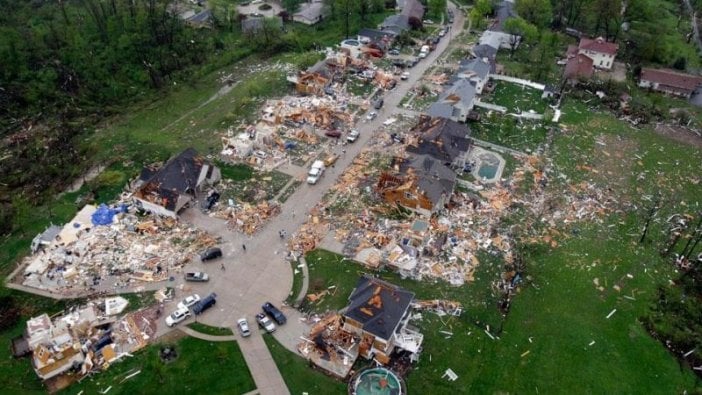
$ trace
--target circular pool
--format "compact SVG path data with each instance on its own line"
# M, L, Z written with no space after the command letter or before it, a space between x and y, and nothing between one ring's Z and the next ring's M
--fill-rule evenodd
M404 389L404 384L401 379L396 374L389 370L384 368L369 368L358 373L354 379L350 381L349 386L350 393L356 395L402 395L406 393Z

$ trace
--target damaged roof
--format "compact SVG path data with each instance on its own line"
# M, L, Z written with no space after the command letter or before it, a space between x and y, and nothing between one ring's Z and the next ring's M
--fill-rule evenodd
M159 169L147 166L141 171L140 178L144 183L139 192L143 194L155 193L162 197L167 199L167 203L165 207L172 211L175 207L178 195L192 192L197 188L197 184L202 168L205 163L204 158L198 154L194 148L188 148L177 156L168 161L164 166Z
M455 186L456 178L456 173L442 162L426 154L420 155L413 155L400 165L400 172L403 174L416 173L416 183L418 188L432 203L434 207L446 196L450 196L453 192Z
M437 101L431 105L427 111L427 114L436 117L450 118L454 116L454 108L462 108L467 109L471 108L476 92L476 88L467 79L460 79L443 92Z
M469 126L441 117L431 117L422 115L418 123L411 129L411 133L419 134L419 141L418 145L408 145L405 151L418 155L429 155L443 162L452 162L457 158L466 153L469 149L471 145L471 141L469 137L471 132Z
M366 275L360 278L354 290L349 298L349 304L345 309L344 316L361 323L364 331L386 340L390 339L407 311L415 294L390 283Z

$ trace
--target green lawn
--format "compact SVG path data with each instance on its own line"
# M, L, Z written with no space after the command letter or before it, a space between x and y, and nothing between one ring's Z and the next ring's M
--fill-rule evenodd
M161 362L158 354L160 349L158 345L149 347L139 352L132 358L128 358L111 366L108 370L69 387L63 392L69 394L77 394L81 392L88 394L95 394L111 386L110 394L154 394L158 393L169 394L192 393L246 393L256 388L237 342L211 342L185 337L174 344L178 356L175 361L165 364ZM127 375L141 369L141 373L132 378L122 382Z
M481 110L481 121L470 124L472 137L520 151L525 152L532 152L545 142L547 134L547 130L540 121L521 121L511 116L493 112L489 117L487 112Z
M313 394L345 394L347 389L347 385L311 368L308 361L301 357L287 350L271 336L266 334L263 337L270 352L291 394L296 395L300 395L304 393Z
M188 327L198 332L205 334L216 336L228 336L233 334L232 328L222 327L215 327L204 324L197 322L192 322L187 325Z
M539 90L517 84L501 81L496 81L495 87L494 91L489 94L484 96L482 100L489 103L506 107L510 112L518 113L518 111L527 112L532 110L539 114L543 114L547 106L547 101L540 98L543 92Z

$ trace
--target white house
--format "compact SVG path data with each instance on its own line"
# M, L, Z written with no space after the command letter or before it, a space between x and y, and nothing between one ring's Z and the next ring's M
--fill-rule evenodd
M298 11L294 13L292 17L293 21L309 25L313 25L323 20L330 13L322 0L315 0L313 1L301 3Z
M608 42L601 37L595 39L581 38L578 48L578 53L586 56L593 60L593 66L600 69L609 70L612 68L618 49L618 44Z

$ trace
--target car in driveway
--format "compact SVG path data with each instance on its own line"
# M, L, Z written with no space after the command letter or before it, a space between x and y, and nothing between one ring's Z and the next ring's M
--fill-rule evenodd
M278 325L282 325L286 323L286 318L284 314L271 303L267 301L262 307L263 311L273 318L275 320Z
M371 121L377 117L377 112L375 111L371 111L367 114L366 119L367 121Z
M407 80L410 76L410 72L406 71L402 73L400 77L401 80Z
M250 336L251 333L249 327L248 322L246 318L240 318L237 322L237 326L242 337L246 337Z
M179 308L177 309L165 319L166 324L168 327L172 327L181 322L187 318L191 316L191 314L188 308Z
M275 331L276 327L272 320L264 313L260 313L256 315L256 319L257 321L259 326L264 329L267 333L271 333Z
M214 293L212 293L192 306L192 310L195 315L199 315L216 304L216 299L217 295Z
M194 305L201 300L200 296L198 294L194 294L189 296L188 296L180 302L177 304L177 308L180 309L188 309Z

